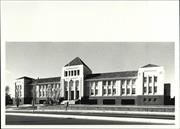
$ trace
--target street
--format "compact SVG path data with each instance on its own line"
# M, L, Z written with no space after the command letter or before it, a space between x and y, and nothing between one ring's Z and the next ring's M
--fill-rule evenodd
M174 115L154 115L148 114L150 115L144 114L125 114L103 113L77 112L70 112L66 111L56 112L44 111L42 112L38 111L34 112L22 111L6 111L6 124L9 125L70 125L87 125L91 124L92 125L130 125L141 125L146 124L144 125L167 124L172 124L175 118Z
M152 123L145 123L131 122L127 122L111 121L95 120L80 119L66 118L53 118L43 117L21 116L16 116L6 115L6 124L9 125L145 125L143 124L148 125L146 124L150 125Z

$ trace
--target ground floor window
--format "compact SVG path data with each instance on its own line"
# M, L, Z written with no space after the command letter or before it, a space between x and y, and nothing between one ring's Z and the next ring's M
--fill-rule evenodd
M115 99L104 99L103 102L104 105L114 105L115 103Z
M133 99L122 99L121 102L122 105L134 105L135 104L135 100Z

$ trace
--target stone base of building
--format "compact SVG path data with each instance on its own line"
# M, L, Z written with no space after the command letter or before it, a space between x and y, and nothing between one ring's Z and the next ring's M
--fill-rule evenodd
M164 105L168 103L164 103L164 101L165 97L160 95L155 95L149 96L151 95L146 96L142 95L143 96L116 96L118 97L114 96L110 96L96 97L90 97L89 100L89 104L93 104L106 105Z
M19 100L19 105L24 104L32 104L32 97L20 97ZM12 98L13 100L13 104L16 105L16 98Z

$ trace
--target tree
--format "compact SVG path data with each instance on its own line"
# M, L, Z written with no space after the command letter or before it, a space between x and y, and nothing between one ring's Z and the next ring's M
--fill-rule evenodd
M9 95L10 88L11 87L7 86L5 88L5 93L6 105L12 104L12 100L10 94Z

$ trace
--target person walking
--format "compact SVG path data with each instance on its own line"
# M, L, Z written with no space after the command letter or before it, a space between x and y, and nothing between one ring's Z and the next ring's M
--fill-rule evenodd
M19 98L16 98L16 103L17 109L19 106L19 102L20 102Z

